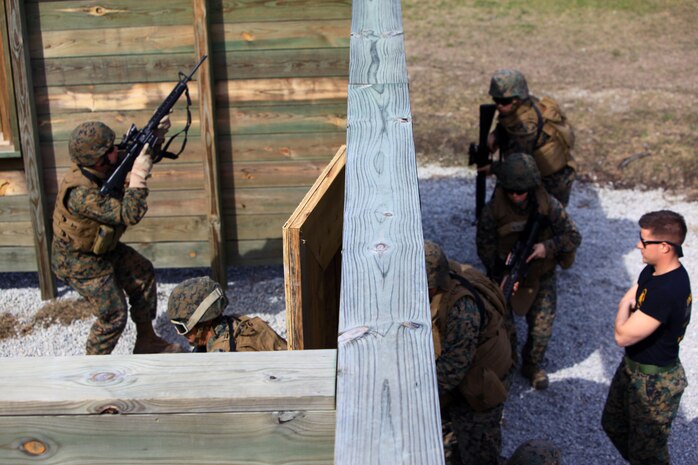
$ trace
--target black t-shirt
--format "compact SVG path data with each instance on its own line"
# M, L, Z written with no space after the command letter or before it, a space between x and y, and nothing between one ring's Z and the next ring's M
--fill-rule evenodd
M661 324L655 332L637 343L626 348L626 354L633 360L639 363L666 366L672 364L678 359L679 349L679 344L683 338L691 316L691 306L692 300L690 282L688 274L683 266L664 274L653 277L654 267L648 265L643 270L638 279L638 289L636 295L636 309L658 320Z

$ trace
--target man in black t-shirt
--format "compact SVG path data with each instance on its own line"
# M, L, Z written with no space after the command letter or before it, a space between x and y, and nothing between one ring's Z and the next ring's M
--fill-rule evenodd
M625 356L614 375L602 416L602 427L625 460L634 465L649 464L670 464L667 442L683 391L688 384L679 357L679 344L683 338L690 320L692 299L689 276L679 260L683 255L681 245L685 239L687 228L683 217L675 212L664 210L645 214L639 219L640 237L636 247L641 251L643 262L647 264L639 276L637 284L631 287L620 301L615 321L615 342L625 349Z

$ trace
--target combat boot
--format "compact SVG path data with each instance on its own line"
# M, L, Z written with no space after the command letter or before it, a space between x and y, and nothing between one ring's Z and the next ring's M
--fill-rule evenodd
M522 367L522 372L523 376L527 378L530 382L532 387L537 390L542 390L546 389L549 385L549 380L547 375L545 371L537 365L524 363Z
M168 353L182 353L184 350L181 345L174 343L170 343L156 336L153 338L137 338L133 351L134 354Z

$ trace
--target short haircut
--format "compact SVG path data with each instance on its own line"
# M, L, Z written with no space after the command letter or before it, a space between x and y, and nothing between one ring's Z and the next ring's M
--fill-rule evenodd
M661 239L673 242L680 245L684 242L687 232L687 227L683 216L675 212L668 210L658 210L660 211L649 212L643 215L638 221L639 225L642 229L650 230L657 239Z

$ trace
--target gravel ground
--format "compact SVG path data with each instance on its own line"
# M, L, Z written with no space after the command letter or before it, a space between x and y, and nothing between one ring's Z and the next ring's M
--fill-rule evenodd
M509 456L518 444L528 439L539 438L550 440L564 450L565 462L570 465L604 465L624 463L600 428L600 417L610 381L623 353L614 343L612 327L618 300L633 283L643 266L639 252L634 249L638 233L637 220L646 211L668 208L683 214L690 226L682 261L696 282L698 261L698 217L691 215L697 209L693 204L661 191L642 192L629 190L615 190L589 185L575 185L568 210L582 231L583 239L574 267L558 274L558 315L547 355L546 367L552 381L548 390L540 392L533 391L521 376L516 375L504 413L503 454ZM427 167L420 169L420 187L425 238L441 243L450 258L480 266L474 247L474 177L470 170ZM258 315L267 320L284 336L285 329L283 272L281 266L233 268L229 270L229 313ZM698 374L698 337L695 322L690 327L681 348L681 358L691 384L684 393L670 442L673 465L696 465L698 455L698 391L693 384ZM76 322L68 328L56 325L46 328L36 328L28 337L0 340L0 357L81 355L91 320ZM35 273L0 273L0 313L10 312L26 323L42 305ZM206 269L157 270L159 306L156 330L170 341L185 342L171 328L164 315L168 295L177 283L189 277L206 275ZM115 351L120 354L129 354L135 340L135 328L130 322ZM59 286L59 298L76 298L76 294L64 286ZM517 323L521 346L526 323L519 317Z

